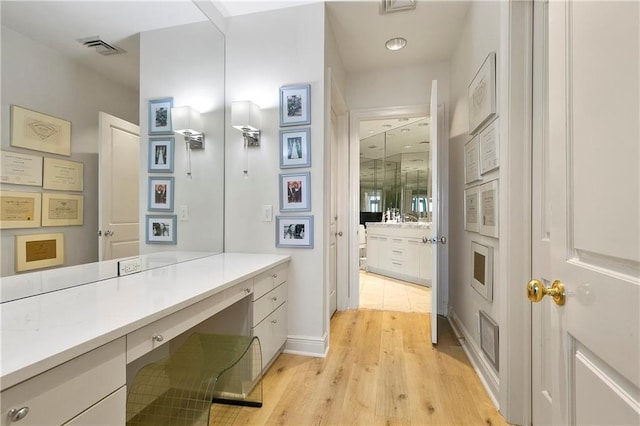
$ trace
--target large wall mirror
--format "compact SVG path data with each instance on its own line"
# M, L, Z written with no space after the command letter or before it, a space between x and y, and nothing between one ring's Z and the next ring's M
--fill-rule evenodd
M414 117L412 118L401 118L360 121L360 219L361 223L382 221L383 214L389 211L400 221L420 222L431 222L431 196L429 192L431 187L429 117Z
M170 252L219 252L223 250L224 130L224 36L192 2L147 1L143 2L45 1L1 1L2 35L1 147L3 154L13 153L81 164L83 169L83 189L74 191L43 188L0 181L2 193L11 195L12 191L72 195L83 200L83 223L64 226L49 223L45 226L0 229L2 257L0 277L25 275L16 270L16 239L27 234L64 234L64 267L99 262L105 233L99 221L102 198L111 182L100 182L99 171L104 159L100 129L105 113L139 127L139 147L136 171L129 166L118 169L121 164L114 156L110 157L116 175L125 176L134 195L120 196L110 193L111 201L125 200L118 207L123 222L138 220L138 252L143 255L160 252L170 261ZM172 98L174 106L189 106L200 111L205 139L205 150L189 152L183 139L177 134L156 135L162 138L173 138L173 172L149 171L149 99ZM11 143L12 105L71 122L71 156L18 147ZM171 210L150 211L149 177L171 179L174 202ZM147 219L149 215L176 216L175 241L169 244L149 240ZM125 152L116 145L111 154ZM98 277L108 278L110 273Z

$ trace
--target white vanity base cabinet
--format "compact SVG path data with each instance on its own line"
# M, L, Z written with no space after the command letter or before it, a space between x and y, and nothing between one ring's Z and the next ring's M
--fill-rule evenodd
M288 262L261 274L255 278L253 300L253 320L252 335L257 336L260 341L262 353L262 370L265 371L271 364L284 348L287 338L287 314L286 310L287 290Z
M367 223L367 271L430 287L432 271L432 245L423 243L423 237L431 238L431 227L408 224Z
M113 410L107 410L101 424L119 425L124 424L125 400L118 397L111 399L111 394L120 389L125 390L125 341L123 337L71 360L19 384L3 391L0 396L2 417L0 421L3 426L13 424L8 415L11 409L19 410L28 407L27 415L19 421L18 425L61 425L82 413L87 415L95 405L105 401ZM83 422L74 424L88 424Z
M125 425L126 421L126 417L125 413L122 409L126 404L126 387L123 386L117 391L65 424L63 426L104 426Z

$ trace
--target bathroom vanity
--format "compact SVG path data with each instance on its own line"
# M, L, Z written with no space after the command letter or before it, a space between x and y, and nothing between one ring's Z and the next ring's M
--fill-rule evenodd
M367 270L382 275L422 285L430 286L432 277L432 248L430 243L425 242L423 238L432 238L431 223L413 222L406 223L382 222L367 222L366 227L366 259Z
M1 329L0 424L7 425L19 420L21 425L125 425L127 375L131 367L160 348L168 348L170 342L184 339L187 331L194 329L218 314L232 311L223 318L237 324L236 328L259 337L262 347L263 368L267 367L283 348L287 338L286 307L289 256L258 254L223 253L158 267L134 274L58 290L0 304Z

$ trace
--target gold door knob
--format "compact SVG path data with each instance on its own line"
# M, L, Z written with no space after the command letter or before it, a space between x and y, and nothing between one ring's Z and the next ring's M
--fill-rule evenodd
M550 288L545 287L543 283L536 279L532 279L527 285L527 291L528 299L533 302L540 302L545 295L551 296L556 304L561 306L565 304L566 296L564 284L560 280L555 280Z

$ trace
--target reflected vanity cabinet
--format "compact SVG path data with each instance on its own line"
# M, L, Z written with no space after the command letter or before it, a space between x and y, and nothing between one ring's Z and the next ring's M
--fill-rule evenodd
M287 314L286 310L287 292L288 262L271 269L255 277L254 282L252 331L252 335L257 336L260 341L262 352L262 365L263 371L271 364L283 349L287 339Z
M423 242L424 237L431 238L431 229L427 226L419 226L408 224L370 224L367 229L367 270L378 274L424 285L429 285L431 281L432 267L432 250L431 245Z

